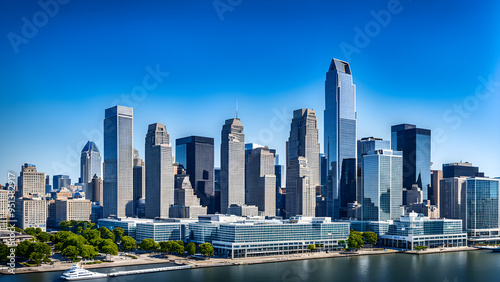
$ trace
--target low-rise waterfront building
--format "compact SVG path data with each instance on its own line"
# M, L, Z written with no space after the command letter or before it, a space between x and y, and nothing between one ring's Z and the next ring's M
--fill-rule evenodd
M232 217L218 216L220 217L200 217L199 222L189 224L191 241L199 243L211 242L217 254L226 257L235 258L274 255L284 255L307 252L307 246L311 244L322 246L322 250L335 250L340 248L339 240L347 240L350 228L349 222L332 222L329 217L320 218L310 217L293 217L288 220L279 220L275 219L265 220L261 217L254 218Z
M118 227L120 227L124 229L125 233L124 235L129 236L133 238L136 238L136 226L138 223L153 222L153 220L151 219L128 218L119 218L115 219L111 218L102 218L97 221L98 228L99 227L105 227L109 229L109 230L113 230Z

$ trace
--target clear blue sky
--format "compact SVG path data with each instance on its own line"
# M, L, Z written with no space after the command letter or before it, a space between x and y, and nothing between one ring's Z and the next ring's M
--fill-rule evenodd
M18 173L23 162L31 162L48 175L69 173L74 182L79 176L79 157L81 149L88 139L94 139L102 152L102 128L105 108L118 104L134 106L134 144L143 158L145 136L148 124L158 121L166 125L173 146L176 138L192 135L212 136L216 143L216 167L219 162L220 131L225 119L234 117L236 100L239 104L239 114L248 140L275 148L284 156L292 111L299 108L314 108L318 114L321 144L323 136L324 78L332 57L350 61L357 90L358 137L374 136L390 139L390 125L406 122L433 130L432 159L435 169L448 162L470 161L491 176L500 176L499 118L500 68L500 5L493 1L482 1L480 5L467 1L382 1L282 1L232 0L230 7L227 0L213 1L74 1L49 7L50 15L35 1L9 1L0 2L0 63L1 120L0 183L6 183L8 170ZM161 72L160 83L150 79L148 67ZM148 88L145 95L138 94L144 85ZM373 24L379 14L382 23ZM368 37L358 36L358 28ZM488 85L481 78L494 81Z

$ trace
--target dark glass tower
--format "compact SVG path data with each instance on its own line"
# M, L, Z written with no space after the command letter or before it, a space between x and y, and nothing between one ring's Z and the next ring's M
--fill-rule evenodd
M417 184L423 190L423 198L424 200L428 199L428 187L430 184L431 178L430 174L431 168L431 131L427 129L418 128L414 125L410 124L400 124L391 127L391 149L394 151L403 151L403 188L410 189L413 184Z
M327 190L327 216L338 218L344 216L341 210L345 210L347 203L353 203L356 199L356 141L356 88L352 80L352 76L349 63L335 59L332 59L329 69L326 75L325 88L324 134L324 149L328 167Z
M176 161L185 168L192 186L202 205L209 207L209 213L215 213L215 208L210 205L211 198L215 195L214 184L214 138L195 136L190 136L188 137L180 138L176 140Z

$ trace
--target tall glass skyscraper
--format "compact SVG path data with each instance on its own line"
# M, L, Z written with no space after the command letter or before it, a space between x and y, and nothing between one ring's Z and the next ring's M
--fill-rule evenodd
M494 237L498 238L500 229L500 217L499 208L500 204L499 191L499 183L500 179L494 179L477 177L475 178L470 178L466 180L467 197L466 212L466 227L469 237Z
M327 192L327 216L338 218L345 216L341 209L347 207L347 203L355 202L356 178L356 131L356 88L353 83L351 71L349 63L336 59L332 59L329 69L326 75L325 88L324 134L324 149L328 167Z
M368 153L362 157L363 185L362 220L373 221L378 221L397 220L402 215L401 211L402 199L402 156L401 152L395 152L391 150L377 150Z
M363 200L363 169L362 171L363 165L363 156L373 151L378 150L390 150L391 146L390 145L390 141L372 137L367 137L357 141L357 182L356 201L361 204Z
M104 169L103 192L103 216L106 217L113 215L119 217L129 217L133 216L133 108L122 106L115 106L105 110L104 129Z
M189 177L191 185L200 201L203 206L210 206L211 198L215 195L214 184L214 139L209 137L193 136L176 139L176 161L186 169L186 173ZM209 207L209 212L215 213L215 210Z
M88 141L82 150L81 155L81 172L79 182L85 185L92 181L94 174L101 178L101 156L97 146L93 141Z
M413 184L417 184L423 190L423 198L424 200L428 199L428 186L430 186L431 176L430 177L431 165L431 131L427 129L418 128L414 125L410 124L400 124L391 127L391 149L394 151L403 151L403 187L410 190Z

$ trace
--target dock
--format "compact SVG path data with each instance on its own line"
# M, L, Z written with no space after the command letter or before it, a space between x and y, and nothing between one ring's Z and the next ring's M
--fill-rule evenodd
M182 266L175 266L158 268L146 269L134 270L126 271L122 271L110 273L107 274L108 277L113 277L131 275L141 274L159 272L169 271L176 270L189 269L193 267L189 265L184 265Z

